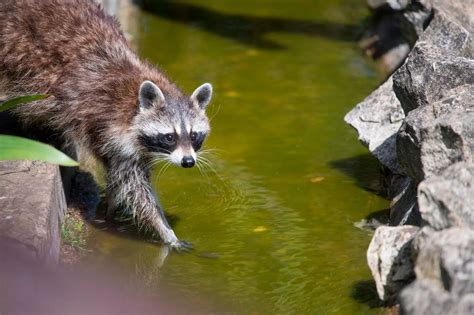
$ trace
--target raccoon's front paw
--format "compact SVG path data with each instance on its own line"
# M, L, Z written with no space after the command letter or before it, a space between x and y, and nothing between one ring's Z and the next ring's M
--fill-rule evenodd
M186 241L181 241L177 240L168 244L167 245L171 247L171 249L179 253L189 252L193 249L192 244Z

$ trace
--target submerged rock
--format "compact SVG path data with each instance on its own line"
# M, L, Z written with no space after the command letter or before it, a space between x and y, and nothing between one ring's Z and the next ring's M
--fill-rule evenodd
M377 229L367 251L367 258L368 264L376 284L378 294L381 300L392 302L398 293L406 284L411 282L414 278L413 263L411 255L411 241L418 230L418 227L405 225L394 227L382 226Z

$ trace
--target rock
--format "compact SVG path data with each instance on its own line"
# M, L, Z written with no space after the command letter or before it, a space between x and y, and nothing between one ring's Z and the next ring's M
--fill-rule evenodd
M428 23L433 14L433 10L432 5L430 0L411 0L409 6L404 10L403 14L405 18L411 25L413 30L417 37L422 34Z
M452 16L450 11L445 11L447 12L437 10L432 20L429 25L419 38L419 42L427 43L427 44L435 46L439 50L444 51L450 54L456 54L463 57L472 57L473 51L472 35L465 27L460 24L454 16Z
M473 276L474 264L474 231L467 229L453 228L440 231L436 231L429 227L423 227L416 235L412 242L412 254L416 262L415 264L416 280L410 285L403 289L399 296L400 308L400 314L423 314L472 314L474 303L474 280Z
M400 315L423 315L446 314L450 314L449 312L453 307L453 301L449 293L437 286L437 283L427 279L416 280L402 291L399 297L400 303Z
M385 53L391 66L398 56L390 53L403 44L413 47L407 59L391 78L348 114L344 119L359 131L359 138L389 171L385 173L391 202L390 225L413 224L424 226L420 230L413 226L378 227L367 252L367 259L381 299L390 303L399 299L401 314L474 314L474 69L474 47L472 35L474 31L474 0L447 1L443 0L368 0L369 6L376 10L375 27L363 43L366 51L375 58L382 58ZM388 118L394 114L404 120L399 127ZM414 279L416 274L416 279L410 286L405 285Z
M402 10L406 8L407 6L411 1L412 0L368 0L367 2L370 8L374 9L378 9L389 8L393 10Z
M464 296L458 301L457 300L455 304L453 307L453 309L450 314L455 315L474 314L474 294L468 294Z
M465 227L474 230L474 163L459 162L449 167L439 176L434 176L420 183L418 187L418 196L419 210L424 221L430 226L438 230L453 227Z
M369 6L376 11L368 29L360 42L361 48L370 56L375 59L380 59L380 63L387 73L393 73L403 62L418 38L423 31L432 14L431 4L427 1L405 0L368 0Z
M438 0L422 0L425 2L430 2L436 11L437 12L448 12L452 16L472 34L474 34L474 2L471 0L458 0L454 1Z
M59 226L66 209L66 204L59 169L59 167L41 162L23 161L1 161L0 166L0 238L17 247L42 262L55 264L58 260L60 241L60 231Z
M395 140L395 135L404 119L404 115L401 106L394 93L392 87L392 79L391 77L383 84L362 102L360 103L345 116L345 121L357 130L359 135L359 140L376 156L379 161L393 172L399 172L399 168L396 155Z
M391 203L390 216L390 220L389 222L390 226L407 225L412 225L421 226L421 218L418 207L417 200L417 186L412 180L408 178L406 185L399 195L394 198Z
M419 227L405 225L396 227L380 226L376 231L367 251L367 258L369 267L375 280L378 294L383 301L393 301L397 293L408 283L412 281L414 277L413 266L411 255L411 241Z
M474 279L473 275L474 265L474 231L469 229L453 228L443 230L429 233L420 233L413 242L413 249L416 256L416 262L415 271L417 280L428 279L444 290L451 293L451 295L459 297L468 294L474 293Z
M410 54L406 62L393 76L393 88L396 95L400 102L405 114L407 114L414 109L439 100L443 96L443 92L462 85L469 84L474 84L474 60L469 59L451 54L439 49L435 46L420 41L414 48Z
M436 175L452 164L461 161L472 161L474 149L474 90L472 85L464 85L447 92L445 97L433 104L424 106L410 112L402 125L397 136L397 157L403 171L418 183L429 176Z

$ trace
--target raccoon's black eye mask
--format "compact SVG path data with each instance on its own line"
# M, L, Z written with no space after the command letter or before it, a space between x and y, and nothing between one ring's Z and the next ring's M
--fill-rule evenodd
M201 148L204 141L207 135L205 133L201 132L196 132L192 131L190 134L191 142L194 150L197 151Z
M153 136L141 135L139 139L142 145L144 145L148 150L153 151L165 153L170 153L176 149L177 143L177 135L172 133L167 134L158 134L157 136Z

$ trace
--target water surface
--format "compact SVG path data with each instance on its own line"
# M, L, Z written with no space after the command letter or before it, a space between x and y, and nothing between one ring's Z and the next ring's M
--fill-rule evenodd
M319 1L248 0L240 1L213 1L156 1L139 12L133 37L140 55L159 65L188 93L204 82L213 82L215 94L208 111L212 119L212 133L205 148L218 148L210 158L213 170L207 169L203 176L199 170L170 168L160 176L158 167L154 175L154 184L178 237L194 243L195 253L188 255L172 254L161 264L158 245L94 230L89 243L98 252L130 266L130 271L152 288L158 282L187 299L197 298L196 311L220 313L224 310L239 314L365 314L383 312L365 303L365 294L372 289L364 283L371 278L364 257L370 238L369 232L358 229L353 225L372 213L387 207L387 202L373 192L378 180L377 164L356 140L356 135L343 121L344 114L373 90L380 80L373 68L362 56L354 40L359 26L368 13L363 0Z

